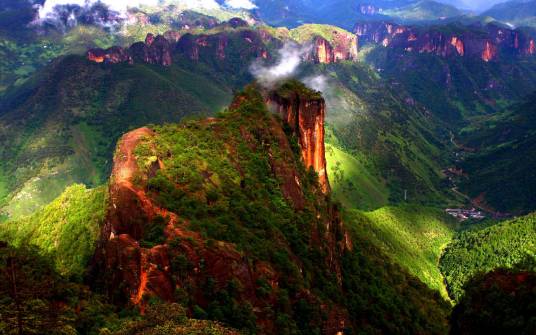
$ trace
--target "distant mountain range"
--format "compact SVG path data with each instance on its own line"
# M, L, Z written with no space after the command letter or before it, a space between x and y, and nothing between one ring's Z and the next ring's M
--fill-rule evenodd
M529 26L536 27L536 1L532 0L516 0L498 4L483 13L482 15L492 17L500 21L508 23L517 26Z

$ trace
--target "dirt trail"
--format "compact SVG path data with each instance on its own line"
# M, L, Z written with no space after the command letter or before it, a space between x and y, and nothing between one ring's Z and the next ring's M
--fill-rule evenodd
M137 187L133 181L138 172L138 163L134 152L138 144L145 138L155 136L154 132L148 128L141 128L130 132L123 136L119 144L117 154L115 158L112 174L115 192L121 189L126 189L135 194L140 203L143 210L149 217L160 216L169 220L168 225L167 234L185 237L198 237L194 235L177 228L179 222L179 218L176 214L155 205L147 194L144 189ZM148 283L153 271L158 268L151 264L149 255L152 251L148 249L142 249L140 263L140 280L137 291L131 297L131 301L136 305L141 305L143 301L143 297L148 288ZM163 163L159 162L161 167Z
M143 138L154 136L154 132L148 128L140 128L126 134L121 140L119 144L118 153L121 157L117 157L114 163L113 174L115 183L122 185L132 185L132 180L138 168L135 156L133 151Z

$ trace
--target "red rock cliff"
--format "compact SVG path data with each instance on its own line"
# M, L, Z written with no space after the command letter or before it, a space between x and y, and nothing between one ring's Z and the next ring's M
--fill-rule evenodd
M534 40L521 31L503 28L492 24L481 26L454 27L450 32L434 28L405 26L396 24L380 22L360 23L355 25L354 30L360 41L382 45L389 48L402 50L407 52L432 53L442 57L454 56L479 58L486 62L495 60L504 55L525 56L534 54Z
M304 163L307 168L313 168L318 174L320 183L325 194L331 190L330 189L327 173L324 138L325 134L324 124L326 109L325 100L321 97L311 97L297 92L293 92L289 95L284 95L274 92L268 98L269 103L274 106L284 121L286 121L298 137Z

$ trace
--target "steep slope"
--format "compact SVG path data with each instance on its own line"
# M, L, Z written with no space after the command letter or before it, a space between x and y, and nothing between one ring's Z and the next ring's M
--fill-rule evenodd
M443 333L445 329L444 314L446 306L420 283L377 255L377 249L353 228L347 232L335 207L324 194L316 172L305 169L308 164L303 153L309 146L300 138L310 124L300 122L297 129L285 120L300 119L299 114L282 119L267 111L263 98L255 88L250 87L236 97L229 110L217 118L160 127L142 128L126 134L119 144L110 186L110 205L101 243L96 254L94 276L120 302L143 306L152 296L171 301L182 299L196 314L223 321L238 328L267 333L297 332L305 334L316 332L334 334L347 328L361 329L366 326L369 332L388 332L404 328L409 332ZM318 94L292 82L269 96L271 101L278 102L274 95L289 99L288 91L293 90L303 99L319 100ZM291 112L320 115L315 104L305 103L305 109ZM396 315L396 320L385 321L385 315ZM376 301L372 309L369 303L370 299ZM313 126L315 132L323 130Z
M175 67L168 69L140 64L132 66L120 65L109 67L90 63L80 57L72 56L56 60L42 73L19 89L13 91L2 101L0 117L0 157L0 197L6 214L11 217L27 214L58 196L70 183L82 183L95 186L103 183L111 165L111 152L118 137L128 129L145 124L179 121L184 116L214 113L224 107L230 98L230 89L207 75L196 73L194 69Z
M441 122L420 105L415 103L403 88L385 82L367 65L358 62L333 64L326 67L306 69L313 86L317 84L324 90L329 111L327 119L331 129L327 142L337 149L362 162L361 166L365 169L354 182L344 176L357 175L352 171L340 170L334 192L340 195L343 186L346 199L357 199L350 207L362 209L376 209L386 204L385 199L390 203L399 203L407 200L413 203L442 204L446 202L446 196L442 186L443 175L441 166L448 160L445 155L448 140ZM334 156L328 155L329 173L333 173L339 161L342 167L356 168L356 164L345 164ZM375 186L376 192L367 195L357 186L371 183ZM368 181L362 179L365 175L369 176ZM350 157L342 154L341 158ZM375 198L370 201L369 196Z
M386 207L370 212L349 211L348 220L355 224L374 243L382 250L405 269L433 289L439 291L444 298L448 300L448 296L443 277L438 266L443 250L451 240L454 234L455 225L440 211L435 209L416 206L401 206L397 207Z
M288 38L306 44L313 41L313 48L303 55L304 60L321 65L302 68L321 76L325 70L321 64L332 64L331 74L340 74L340 79L333 79L344 94L331 109L339 115L327 120L335 122L335 129L343 133L367 123L366 127L381 127L393 135L396 141L383 141L379 150L372 148L379 134L361 128L363 139L357 142L349 137L342 136L347 149L373 154L375 162L390 162L388 167L381 165L371 166L371 173L375 174L379 171L392 171L393 178L383 175L387 179L393 179L395 184L392 200L400 200L405 186L399 186L402 176L410 175L415 188L427 190L413 193L423 195L422 200L431 193L438 193L437 187L441 178L436 160L439 142L432 121L412 107L403 92L385 93L382 81L363 65L356 63L357 41L350 33L330 26L308 25L286 33L281 30L248 27L246 22L236 19L198 35L167 32L166 37L149 34L144 42L138 42L127 48L91 49L86 56L94 65L76 57L68 57L57 60L38 76L21 87L10 90L1 104L2 112L0 116L2 127L1 140L16 144L2 148L3 161L0 167L0 192L5 214L16 217L29 213L58 196L65 187L74 182L94 186L102 183L111 163L108 151L124 130L145 124L175 121L186 115L207 114L220 110L227 101L231 90L251 81L250 64L257 59L263 60L267 67L277 61L276 51ZM395 113L412 124L408 131L383 113L376 113L377 108L384 108L386 113ZM408 147L398 142L403 137L411 138L415 146ZM338 119L347 121L351 114L352 121L340 127ZM170 112L163 113L162 106L170 106ZM354 71L364 78L355 82L356 75ZM31 161L25 169L16 168ZM59 98L52 98L56 91L60 91ZM407 156L397 164L399 155ZM382 99L372 98L371 92ZM358 99L358 107L351 105ZM105 90L103 82L111 88Z
M463 145L477 150L474 153L466 153L465 160L458 165L468 176L461 180L461 189L467 192L473 198L479 197L483 202L502 212L525 213L536 209L534 194L536 187L534 176L534 168L536 164L532 153L535 148L536 142L534 127L536 123L535 114L536 95L532 94L522 103L517 104L509 108L504 112L474 122L462 132Z

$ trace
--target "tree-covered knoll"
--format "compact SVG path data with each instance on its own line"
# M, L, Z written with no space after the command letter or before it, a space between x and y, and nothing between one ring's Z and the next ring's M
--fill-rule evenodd
M16 221L9 221L1 224L0 239L7 241L12 245L17 246L31 245L37 248L42 254L49 255L54 261L57 271L64 275L82 278L90 260L94 253L96 244L105 216L107 202L105 186L95 189L88 189L82 185L74 185L67 188L61 196L34 214Z
M460 232L446 249L440 261L440 268L445 277L447 287L451 296L457 300L462 299L464 292L464 287L469 280L478 274L486 273L498 268L513 268L517 266L531 270L536 270L536 216L533 214L506 221L480 229L478 227Z

